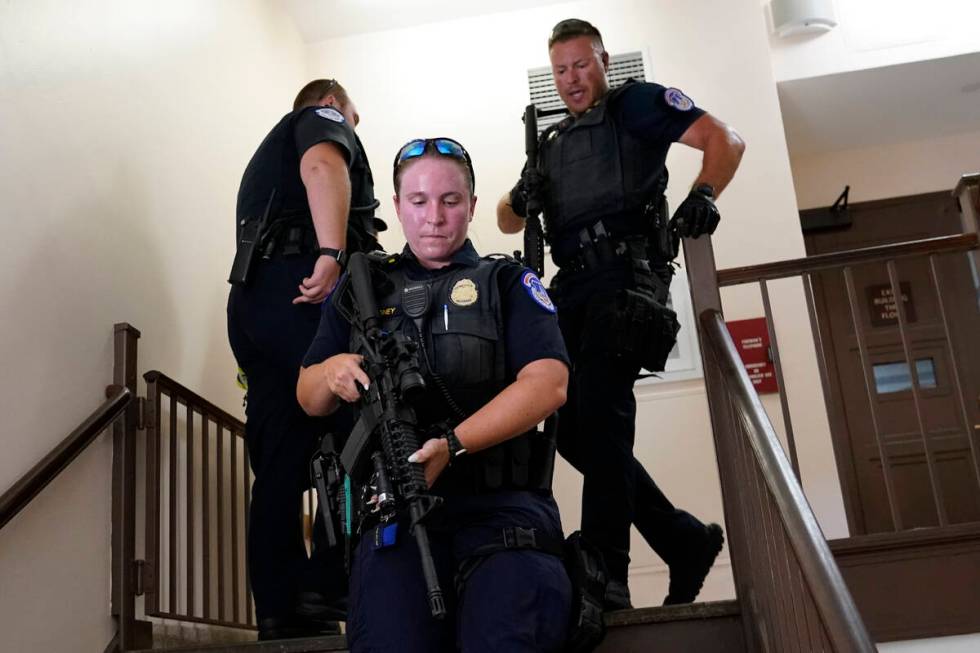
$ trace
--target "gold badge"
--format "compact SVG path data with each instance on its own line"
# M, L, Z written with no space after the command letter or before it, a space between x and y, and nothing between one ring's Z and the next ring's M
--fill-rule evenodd
M464 278L455 283L451 291L450 298L453 303L458 306L468 306L473 304L477 301L478 293L475 283L470 279Z

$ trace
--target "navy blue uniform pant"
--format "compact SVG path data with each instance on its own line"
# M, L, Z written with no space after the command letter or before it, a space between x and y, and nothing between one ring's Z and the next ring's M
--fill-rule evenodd
M636 409L633 385L640 371L638 362L614 355L615 345L621 334L611 333L607 324L597 320L590 321L586 302L565 303L557 299L559 323L572 363L567 402L559 411L557 444L559 453L584 476L581 531L602 552L612 579L625 583L628 575L631 522L654 550L668 565L682 559L687 544L703 534L703 524L687 512L676 509L633 455ZM613 301L616 290L596 288L589 298L591 302Z
M405 522L400 523L396 545L379 549L374 546L376 527L366 532L357 546L352 565L348 641L352 653L453 653L545 653L561 651L567 631L571 601L571 585L560 558L543 552L527 550L504 550L482 558L467 578L458 596L453 587L458 565L479 546L495 541L501 532L491 524L506 523L513 514L502 511L489 517L462 517L466 525L454 530L429 528L430 543L449 613L441 622L431 617L417 545ZM515 522L530 528L529 522Z
M318 437L338 426L333 419L309 418L296 401L296 386L301 362L319 323L320 305L292 304L302 278L310 274L315 259L312 254L258 261L253 278L246 288L233 287L228 302L228 330L231 347L248 380L245 432L250 462L254 475L247 538L248 567L258 618L283 617L293 613L297 593L309 589L337 597L347 591L341 551L328 554L315 540L313 560L308 559L302 537L301 494L310 487L309 463Z

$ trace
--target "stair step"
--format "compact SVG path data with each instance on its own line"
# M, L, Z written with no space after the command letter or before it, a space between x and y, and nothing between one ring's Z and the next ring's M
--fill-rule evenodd
M745 653L745 649L740 610L737 602L733 600L618 611L606 614L607 635L595 653L646 653L650 651L696 651L700 653Z
M736 601L719 601L686 605L623 610L605 614L608 635L594 653L638 653L652 650L665 651L697 651L701 653L745 653L739 608ZM321 653L346 651L346 639L342 636L307 638L165 649L173 653ZM132 653L152 653L147 650Z
M327 636L325 637L301 638L255 642L241 642L233 644L222 644L188 647L181 647L135 651L131 653L158 653L163 650L172 653L312 653L343 652L347 651L346 636Z

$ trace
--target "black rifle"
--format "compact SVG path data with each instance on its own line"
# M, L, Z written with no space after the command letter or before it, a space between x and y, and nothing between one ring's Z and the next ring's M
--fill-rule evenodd
M544 275L544 235L540 217L542 207L538 189L532 184L525 183L524 189L527 194L526 209L527 216L524 232L524 252L523 263L540 277ZM526 108L524 113L526 162L525 175L532 171L537 169L538 153L537 114L535 104L529 104Z
M408 457L419 449L417 420L411 404L424 391L425 383L419 369L416 344L402 334L383 331L379 328L379 315L367 256L356 252L350 258L347 278L339 290L341 301L340 311L352 322L353 351L362 355L364 368L370 380L368 389L360 388L359 417L340 456L343 467L354 481L361 485L375 484L376 506L382 528L395 518L399 508L407 505L411 522L410 530L418 545L431 613L438 620L446 615L446 606L431 553L425 522L426 517L441 503L441 498L429 494L422 463L408 463Z

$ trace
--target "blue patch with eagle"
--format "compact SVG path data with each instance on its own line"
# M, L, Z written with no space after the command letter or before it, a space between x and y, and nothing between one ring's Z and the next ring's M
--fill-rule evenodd
M694 102L679 89L675 88L667 88L664 93L664 99L667 105L684 112L691 110L694 106Z
M543 284L536 274L530 271L526 271L522 277L522 284L529 296L540 306L550 313L556 313L556 307L548 295L546 290Z

